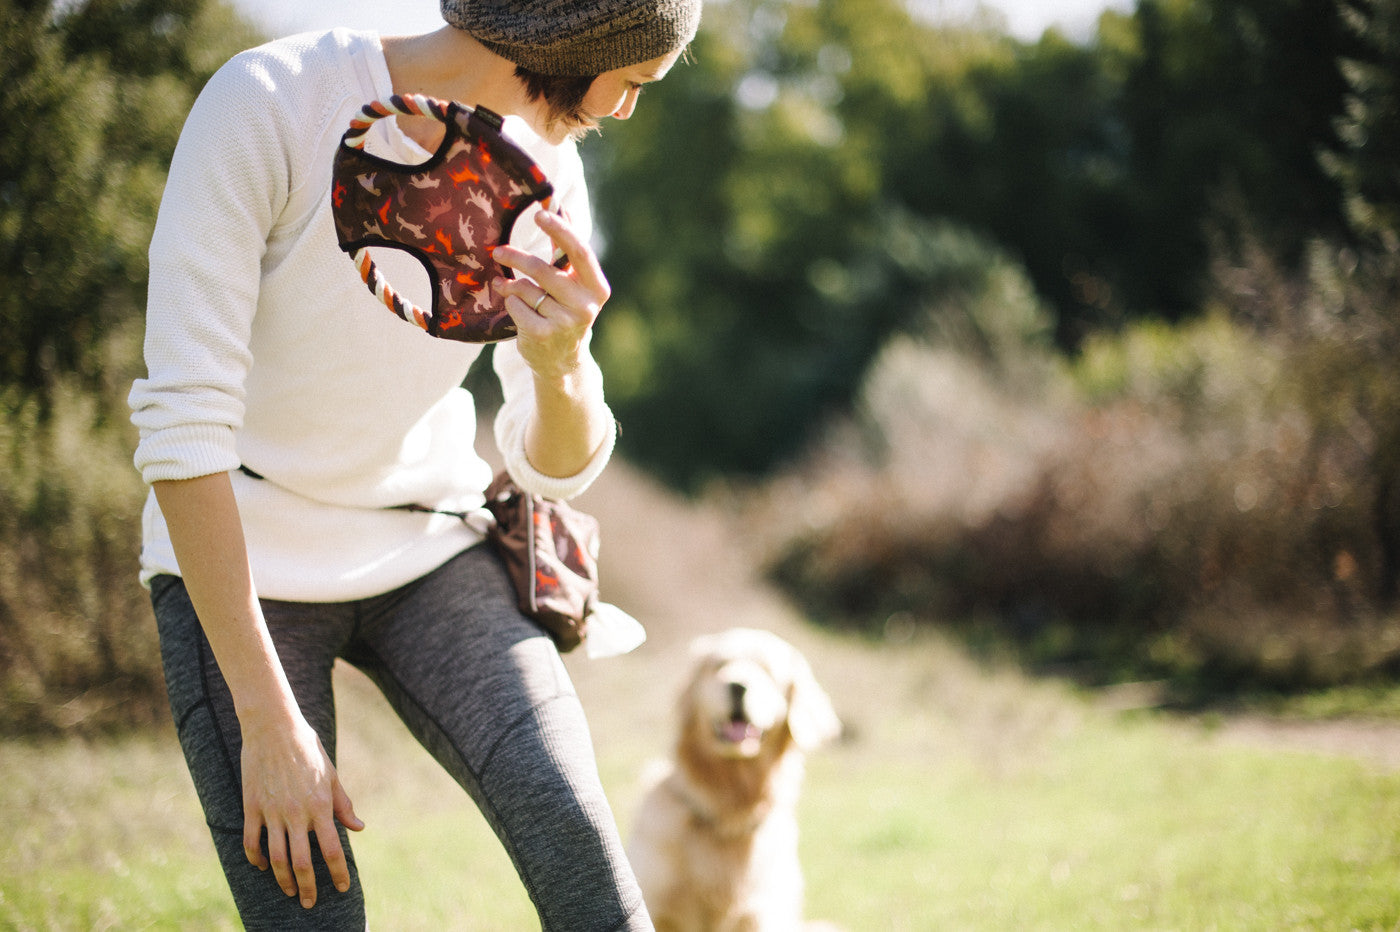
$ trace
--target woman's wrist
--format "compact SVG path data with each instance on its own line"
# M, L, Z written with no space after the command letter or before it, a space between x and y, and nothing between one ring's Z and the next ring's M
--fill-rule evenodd
M537 387L535 412L527 426L524 439L526 457L532 467L543 475L555 478L565 478L575 476L586 467L606 438L611 417L600 390L593 390L585 377L575 374L557 382Z
M579 354L569 359L561 359L554 365L544 371L532 368L534 388L537 400L546 404L553 401L572 406L587 402L589 386L583 356Z
M255 732L263 733L293 727L299 723L301 716L299 708L290 693L283 695L279 689L276 695L260 695L241 702L235 701L235 712L244 733Z

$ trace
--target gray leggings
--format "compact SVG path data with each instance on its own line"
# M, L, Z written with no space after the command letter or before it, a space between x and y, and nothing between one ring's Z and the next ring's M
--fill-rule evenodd
M337 656L363 670L377 685L418 740L468 792L503 843L536 908L544 930L652 929L601 785L584 716L567 673L550 639L517 610L508 579L493 550L478 545L402 589L360 601L333 604L262 601L265 618L300 708L333 760L336 752L331 669ZM241 735L231 698L180 578L165 575L152 581L152 593L169 696L182 747L241 918L248 929L365 929L364 900L345 828L339 828L353 879L348 893L337 893L313 839L319 900L310 911L282 892L271 871L261 872L247 861L242 848Z

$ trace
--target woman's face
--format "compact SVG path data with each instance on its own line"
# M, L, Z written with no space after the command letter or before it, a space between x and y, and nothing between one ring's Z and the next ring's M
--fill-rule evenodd
M625 120L632 115L643 85L659 80L664 77L681 54L680 49L649 61L603 73L592 82L582 104L583 115L596 120L606 117Z

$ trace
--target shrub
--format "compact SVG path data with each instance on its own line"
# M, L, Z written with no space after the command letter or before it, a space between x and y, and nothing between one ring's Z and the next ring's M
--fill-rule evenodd
M137 579L144 486L131 463L133 433L125 421L106 416L92 394L65 386L56 390L46 417L38 401L9 388L0 399L0 533L0 730L8 733L91 732L158 721L167 715L152 612Z
M945 346L902 339L885 348L864 388L862 419L835 432L812 466L773 488L770 513L806 515L770 541L768 552L776 577L820 615L868 624L893 616L960 622L990 618L1038 659L1085 664L1091 678L1168 674L1206 688L1305 687L1387 675L1400 664L1400 620L1395 614L1400 528L1400 323L1394 257L1366 258L1317 245L1304 276L1288 276L1258 253L1218 270L1218 298L1203 319L1177 327L1146 323L1088 341L1080 357L1056 369L1041 366L1019 384Z
M224 0L0 0L5 29L0 36L0 102L13 129L0 135L0 354L0 731L94 730L164 718L161 679L150 609L136 579L143 487L130 462L133 441L123 401L140 358L138 337L148 244L166 171L184 116L200 87L223 61L259 38Z

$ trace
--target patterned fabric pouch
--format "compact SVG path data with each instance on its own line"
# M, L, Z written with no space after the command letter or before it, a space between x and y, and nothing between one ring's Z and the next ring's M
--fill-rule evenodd
M501 556L516 588L518 607L535 620L549 633L562 653L584 644L588 657L595 658L628 653L645 641L645 630L631 615L598 598L598 564L599 528L597 520L565 503L544 498L521 490L504 470L500 472L486 492L486 506L495 520L486 535Z
M511 278L514 273L491 258L495 246L507 242L517 218L534 202L550 210L553 188L529 155L501 134L502 118L483 107L469 109L460 104L417 95L395 96L368 104L355 116L335 152L332 187L332 211L340 248L350 254L368 288L394 313L436 337L485 344L515 337L516 327L491 283L496 277ZM394 115L429 116L443 123L447 131L435 154L421 165L404 165L364 152L365 136L376 121ZM433 285L431 308L415 306L386 282L368 252L371 245L404 250L422 262Z

